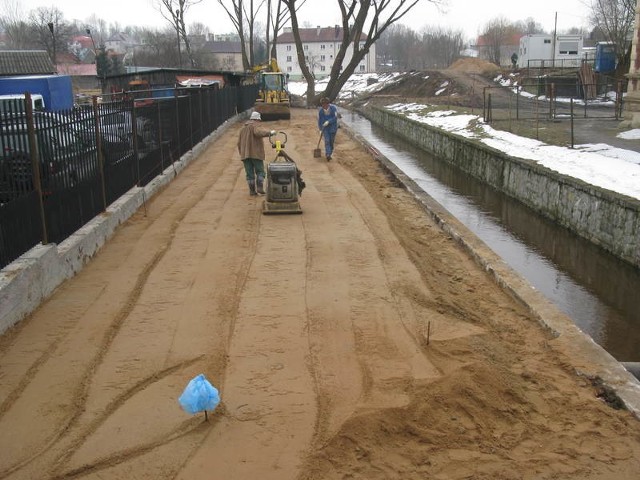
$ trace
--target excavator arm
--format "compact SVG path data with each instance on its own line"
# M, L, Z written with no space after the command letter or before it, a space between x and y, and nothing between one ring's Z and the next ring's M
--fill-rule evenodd
M266 72L281 72L279 67L275 58L271 58L269 61L255 66L251 69L253 73Z

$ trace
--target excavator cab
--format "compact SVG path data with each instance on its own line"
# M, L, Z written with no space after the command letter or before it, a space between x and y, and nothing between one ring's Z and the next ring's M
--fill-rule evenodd
M283 73L278 72L276 73L261 73L262 88L269 91L286 91L286 78Z

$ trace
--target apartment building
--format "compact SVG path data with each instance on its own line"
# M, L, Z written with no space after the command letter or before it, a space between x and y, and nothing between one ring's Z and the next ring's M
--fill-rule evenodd
M343 38L343 28L337 25L332 27L300 28L300 35L307 64L318 80L329 75ZM285 28L284 32L277 37L276 51L279 66L282 71L289 74L292 80L303 78L299 64L293 34L290 28ZM354 73L370 73L376 71L375 52L375 44L373 44L368 52L356 68ZM353 48L350 44L342 64L343 66L349 63L353 55ZM363 34L360 45L363 45L367 37Z

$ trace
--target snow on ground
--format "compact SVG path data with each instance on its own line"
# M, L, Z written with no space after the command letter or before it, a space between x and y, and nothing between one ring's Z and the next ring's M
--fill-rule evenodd
M505 131L496 130L484 123L480 115L460 114L452 110L437 110L437 107L412 103L391 105L387 107L416 121L451 132L457 135L475 139L491 147L513 156L538 162L548 168L568 176L579 179L590 184L626 195L640 200L640 153L633 151L616 148L605 144L591 144L577 145L573 148L554 146L532 139L517 136ZM354 74L343 88L340 95L341 99L379 90L385 86L398 80L399 73L385 74ZM619 133L619 138L630 139L640 139L640 128ZM291 93L306 92L306 82L290 82ZM316 91L324 90L323 81L316 83ZM502 82L499 76L495 81Z
M532 160L548 168L565 175L580 179L588 183L635 198L640 199L640 153L616 148L603 144L592 144L578 145L574 149L549 145L534 139L517 136L508 132L497 130L486 124L477 115L459 114L453 111L434 111L432 106L415 104L397 104L386 106L390 110L401 113L411 119L458 135L477 140L491 147L515 157Z
M357 95L376 92L390 84L397 82L403 74L398 72L376 74L378 73L354 74L348 79L341 91L338 99L349 99ZM306 93L307 84L304 80L303 82L291 82L288 84L289 90L292 94L305 97ZM327 78L317 81L315 85L315 91L318 92L324 91L328 82L328 76Z
M515 75L504 75L500 74L493 80L499 85L510 88L512 92L526 98L536 98L536 95L525 91L521 87L518 82L518 77ZM615 91L609 91L594 99L588 101L588 105L615 105L616 97L617 95ZM569 98L556 97L556 102L570 103L571 99ZM573 103L577 105L583 105L586 103L581 99L573 99ZM537 98L542 101L548 100L547 95L539 95Z
M640 129L633 129L628 131L619 133L616 137L629 140L636 140L640 139Z

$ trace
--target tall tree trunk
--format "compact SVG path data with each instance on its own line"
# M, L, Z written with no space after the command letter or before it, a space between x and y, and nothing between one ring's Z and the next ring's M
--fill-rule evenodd
M225 4L225 0L218 0L218 2L223 8L227 14L238 34L241 45L241 52L243 67L245 71L250 70L252 64L248 53L247 52L247 45L245 41L244 18L244 7L243 0L231 0L232 7L231 9Z
M421 0L386 0L373 2L361 0L337 0L342 15L342 39L331 70L327 86L322 95L334 100L348 79L354 72L360 62L367 54L372 46L386 29L407 14ZM307 82L307 106L315 105L317 100L313 75L308 66L304 54L296 13L296 0L281 0L289 9L291 17L292 32L296 46L298 61L302 74ZM352 57L348 64L343 68L343 62L346 56L349 46L352 46ZM435 5L441 4L443 0L425 0ZM365 34L365 24L368 28Z
M297 56L298 62L303 76L307 82L307 90L306 97L307 107L314 106L315 94L315 79L307 64L300 35L298 23L295 0L283 0L283 2L289 9L292 27L292 32L296 46Z

